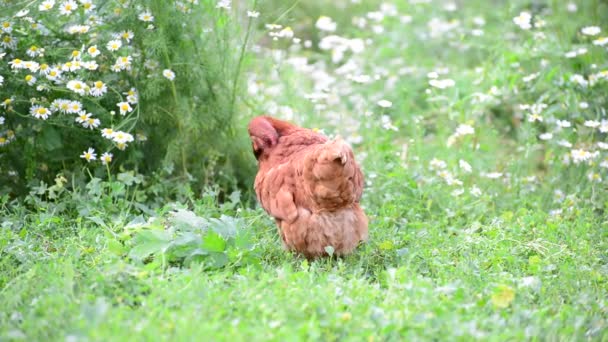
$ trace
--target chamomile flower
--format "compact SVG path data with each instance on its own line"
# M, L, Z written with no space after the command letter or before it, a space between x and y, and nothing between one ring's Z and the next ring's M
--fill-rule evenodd
M23 67L30 70L32 72L36 72L39 70L40 66L41 65L37 62L33 61L23 61Z
M47 108L39 105L35 105L30 108L30 114L33 116L38 119L47 120L50 116L53 113Z
M513 18L513 22L517 25L522 29L524 30L528 30L532 28L531 21L532 15L528 12L524 12L526 11L520 13L517 17Z
M127 30L119 33L114 37L117 39L123 39L128 43L133 39L134 35L134 34L131 30Z
M82 62L82 66L84 69L91 70L97 70L99 66L96 61L92 60L94 61L90 61Z
M1 36L0 42L0 46L7 49L13 49L17 46L18 40L12 36L7 34L8 35Z
M38 8L41 12L50 10L54 7L55 3L55 0L45 0L40 4Z
M118 144L125 144L134 140L134 137L129 133L121 131L115 131L112 136L112 140Z
M247 11L247 16L251 18L258 18L260 13L256 11Z
M58 67L54 67L50 69L46 75L46 78L49 80L54 81L60 78L62 73L61 69L57 68Z
M126 95L127 102L128 102L131 104L137 104L138 102L138 94L135 88L132 88L128 91L123 93L123 95Z
M596 26L588 26L581 29L581 33L584 35L594 36L599 34L601 31L600 27Z
M84 34L90 31L90 26L88 25L73 25L67 28L67 32L71 34Z
M50 109L51 111L56 112L58 111L63 114L66 114L69 109L70 100L60 99L56 99L51 102Z
M95 81L92 87L90 87L89 94L92 96L96 97L103 96L107 91L107 87L105 83L101 81Z
M119 40L112 40L108 42L106 46L108 50L112 51L116 51L122 47L122 42Z
M93 161L91 160L96 160L96 154L94 149L92 148L90 148L86 151L84 151L81 156L79 157L84 159L88 162Z
M89 91L89 87L83 82L79 80L72 80L67 83L66 87L76 93L80 95L84 95Z
M25 79L26 83L30 86L34 85L36 83L37 79L36 77L30 74L31 75L26 75L24 79Z
M76 122L82 124L89 120L90 119L92 115L91 113L86 113L85 111L81 111L75 119Z
M0 117L0 125L4 125L5 121L5 117L1 116Z
M0 107L5 108L11 108L11 105L14 99L12 97L4 99L0 104Z
M599 152L596 151L594 152L587 151L583 149L572 149L570 154L574 163L577 164L591 160L599 156Z
M82 124L84 128L86 128L93 129L98 127L101 123L99 119L95 118L89 118L84 122Z
M107 139L113 139L113 137L115 133L113 129L111 128L105 128L101 130L102 134L102 138L103 137Z
M100 157L100 161L101 161L103 165L107 165L112 162L113 154L108 152L104 152Z
M603 119L600 124L599 127L599 131L602 133L608 133L608 120Z
M220 8L228 10L231 9L231 0L219 0L217 4L216 3L216 8Z
M32 45L27 51L26 49L26 54L30 57L34 58L39 56L44 50L39 48L35 45Z
M553 138L553 134L549 132L547 132L539 135L539 139L544 141L551 140Z
M528 115L528 121L530 122L534 122L538 121L539 122L543 122L544 120L544 118L540 115L536 113L532 113Z
M0 24L0 28L3 32L7 33L11 33L13 28L12 24L8 21L5 21Z
M130 56L121 56L116 59L115 65L122 70L130 70L131 68L132 57Z
M87 53L92 57L94 58L98 56L101 52L97 47L97 45L92 45L94 46L90 46L87 50Z
M0 87L3 85L4 81L4 77L0 75Z
M138 19L145 22L152 22L154 21L154 17L149 11L145 11L145 12L139 14Z
M584 122L584 126L592 128L596 128L600 126L600 122L596 120L587 120Z
M173 81L175 77L175 74L172 70L168 69L164 69L162 73L164 77L170 80L171 81Z
M442 79L444 80L436 79L431 79L428 84L436 88L443 89L447 88L452 87L456 84L455 83L452 79Z
M459 167L466 173L470 173L472 172L472 168L470 164L464 160L460 159L459 162Z
M322 31L333 32L336 30L337 24L330 17L324 16L320 16L316 22L315 27Z
M119 108L120 112L120 114L124 116L125 115L133 110L129 103L127 102L120 102L116 104Z
M75 1L71 0L67 0L62 3L59 8L60 10L60 14L65 15L71 15L73 11L77 10L78 6L78 5Z
M383 108L388 108L392 107L392 102L384 99L381 100L377 102L378 106L382 107Z
M42 75L46 75L50 72L51 68L48 64L44 63L39 65L39 73Z
M597 46L603 46L608 44L608 37L601 37L593 41L593 44Z
M69 101L69 103L67 111L68 114L75 114L80 113L83 109L83 108L82 104L78 101Z
M22 60L18 58L16 58L14 59L8 63L11 67L11 69L20 69L24 68L24 64Z
M79 0L80 4L81 4L85 11L85 13L89 13L97 7L92 3L92 0Z

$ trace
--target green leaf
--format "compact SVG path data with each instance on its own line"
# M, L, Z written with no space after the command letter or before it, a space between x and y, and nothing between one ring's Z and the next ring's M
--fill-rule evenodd
M137 234L134 239L135 246L130 250L129 255L130 258L138 260L142 260L153 254L164 253L171 243L171 237L169 233L165 231L147 230Z
M39 137L39 140L43 148L48 152L59 149L63 146L61 139L61 137L59 133L53 126L47 125L42 130Z
M188 210L180 209L171 213L170 223L178 230L193 231L199 231L205 227L206 227L208 223L206 219L198 216L193 212Z
M226 241L219 234L215 232L210 230L203 239L202 247L206 250L212 252L223 252L226 248Z

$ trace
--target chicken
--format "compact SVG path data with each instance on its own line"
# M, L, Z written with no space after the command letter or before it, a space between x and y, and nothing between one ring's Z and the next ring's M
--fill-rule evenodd
M363 188L363 175L348 144L341 139L329 140L322 134L267 116L261 116L253 119L249 124L248 129L252 144L253 152L258 162L259 169L255 179L254 187L258 200L267 213L274 217L285 248L311 258L327 255L326 247L333 247L333 255L344 255L353 251L361 241L366 241L368 233L368 220L359 203Z

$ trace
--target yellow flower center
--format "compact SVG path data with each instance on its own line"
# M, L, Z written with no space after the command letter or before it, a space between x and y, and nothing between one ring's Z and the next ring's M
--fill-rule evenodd
M32 81L33 76L31 75L27 75L25 78L25 80L29 82L31 79Z
M2 144L6 143L7 139L3 137L0 137L0 144Z
M10 23L8 22L4 22L3 25L4 28L9 28L10 27Z
M82 5L84 6L83 7L86 9L90 9L92 5L91 3L86 3Z
M80 54L80 52L76 50L75 49L72 53L73 58L74 57L78 57Z
M3 39L4 42L6 43L10 43L12 40L13 39L9 36L5 36Z
M128 110L128 105L124 104L122 105L121 106L121 110L126 111Z
M42 107L43 108L38 108L37 110L37 114L44 115L47 113L47 109Z
M57 76L57 72L54 70L50 72L49 71L49 75L53 77L56 76Z
M70 11L72 11L72 5L70 4L66 4L65 6L65 10Z

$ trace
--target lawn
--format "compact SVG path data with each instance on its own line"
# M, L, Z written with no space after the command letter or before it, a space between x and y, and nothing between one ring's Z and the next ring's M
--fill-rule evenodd
M225 341L279 340L368 340L608 341L608 25L608 3L600 0L568 1L403 0L391 2L342 0L331 3L322 1L234 1L229 10L241 26L251 28L243 58L236 135L246 137L245 125L252 116L265 113L345 139L351 144L366 177L362 204L370 220L370 239L350 256L310 261L282 250L274 221L252 200L252 179L244 180L245 187L227 194L213 179L199 192L168 168L144 177L136 167L98 173L83 171L87 181L80 186L58 174L53 184L28 185L29 194L17 198L3 193L0 199L0 341L212 340Z

